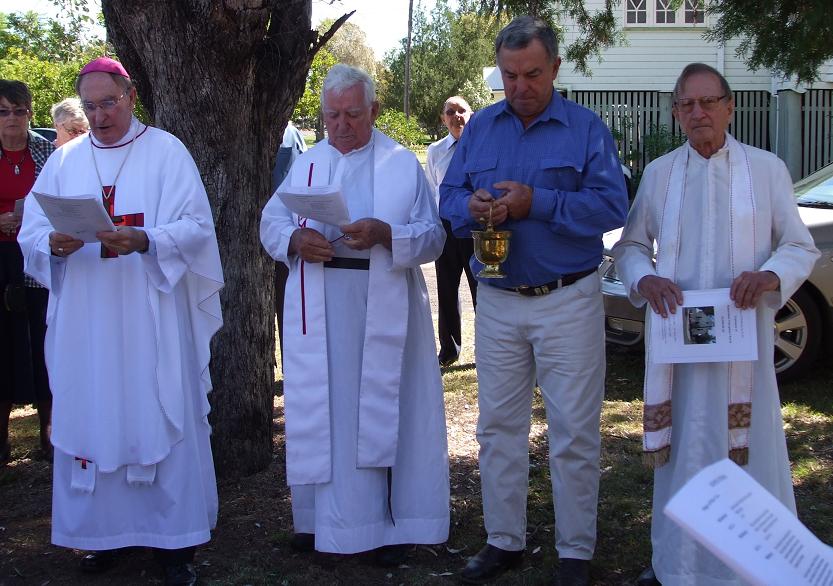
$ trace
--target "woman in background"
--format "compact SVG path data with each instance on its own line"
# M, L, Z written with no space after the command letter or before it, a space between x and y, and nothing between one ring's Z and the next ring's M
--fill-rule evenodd
M43 354L48 290L24 274L22 254L16 238L22 219L22 208L15 212L17 202L28 194L48 157L56 148L52 143L29 130L29 123L32 117L32 95L25 83L18 81L0 79L0 465L9 459L8 425L12 404L35 404L39 413L41 458L51 459L50 426L52 398Z
M67 98L52 106L51 113L54 127L58 135L54 141L55 147L59 147L73 139L86 133L89 131L89 124L80 103L79 98Z

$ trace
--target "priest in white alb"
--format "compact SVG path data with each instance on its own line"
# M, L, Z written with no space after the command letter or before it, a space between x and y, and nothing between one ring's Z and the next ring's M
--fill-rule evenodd
M120 547L150 546L165 569L165 584L194 584L196 576L192 562L195 546L209 541L218 505L208 419L210 339L222 324L219 296L223 278L211 210L198 170L183 144L176 137L140 122L132 116L137 94L124 67L110 58L98 58L81 69L76 85L92 131L67 143L49 159L32 190L64 198L99 196L117 231L97 233L98 242L86 243L55 231L34 197L27 197L20 240L27 272L50 289L45 352L54 400L52 437L54 456L52 540L56 545L92 551L81 560L82 571L99 572L113 565Z
M287 264L290 272L285 296L283 365L288 481L291 487L294 530L293 548L336 553L352 553L375 550L379 565L396 565L406 556L408 544L434 544L446 541L449 528L449 480L443 397L428 296L420 265L435 260L443 249L444 236L433 193L414 154L372 127L379 109L372 80L363 70L339 64L330 70L323 84L322 110L329 138L300 156L262 213L261 242L272 257ZM281 190L330 185L341 187L352 223L336 226L291 214L277 195Z
M647 165L620 242L613 249L618 272L634 305L648 305L646 341L656 322L679 310L685 290L728 288L735 307L756 311L758 356L757 361L680 364L654 364L649 343L646 354L644 433L644 460L655 469L652 528L652 566L637 580L640 586L658 585L727 586L742 583L733 572L662 513L665 506L678 489L705 466L730 456L789 509L796 510L773 361L773 316L809 275L819 254L797 210L789 171L774 154L740 143L726 132L734 109L733 95L724 77L711 66L697 63L686 66L675 85L673 111L689 142Z

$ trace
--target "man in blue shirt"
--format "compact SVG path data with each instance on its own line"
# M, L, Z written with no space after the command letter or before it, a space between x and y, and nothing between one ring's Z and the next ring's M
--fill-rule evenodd
M478 442L487 544L467 565L461 576L466 583L484 583L520 563L525 546L528 448L533 387L538 380L547 410L551 473L556 513L556 547L560 559L556 584L587 584L596 536L600 440L599 421L604 385L605 358L602 298L597 270L603 249L601 234L624 224L628 202L622 173L611 134L595 113L561 97L553 88L560 62L555 34L544 22L530 17L517 17L496 37L496 56L507 98L473 115L441 186L440 214L451 221L455 234L462 237L481 226L490 213L495 226L512 231L509 258L502 265L506 278L482 280L479 287L475 345L479 390ZM483 265L472 259L472 269L477 272Z

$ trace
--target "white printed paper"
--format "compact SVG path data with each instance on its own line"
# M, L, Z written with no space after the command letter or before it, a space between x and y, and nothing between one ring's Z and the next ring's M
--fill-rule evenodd
M97 242L96 233L104 231L115 231L115 226L103 205L100 197L91 196L69 197L59 197L32 191L32 193L43 210L56 232L71 236L86 243Z
M650 352L651 360L656 364L675 363L752 361L758 359L756 309L741 310L735 307L729 296L729 288L719 289L683 291L683 304L665 319L656 314L651 315Z
M833 586L833 550L817 538L781 503L740 467L727 458L703 469L683 486L672 498L663 512L749 583L754 585Z
M309 187L289 186L278 192L278 196L287 208L299 216L335 226L339 226L351 223L346 202L338 185L330 185L328 186L315 186Z

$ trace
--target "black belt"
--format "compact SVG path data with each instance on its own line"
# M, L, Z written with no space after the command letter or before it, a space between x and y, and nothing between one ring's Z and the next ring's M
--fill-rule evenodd
M323 264L325 268L347 269L360 270L369 270L369 258L334 257L329 261L325 261Z
M558 280L538 286L523 286L505 289L505 290L515 292L525 296L543 296L556 289L568 286L589 275L594 273L597 269L594 268L583 271L564 275Z

